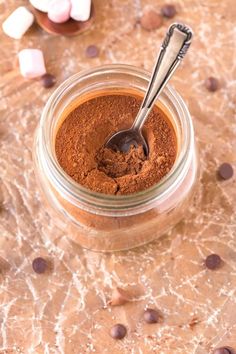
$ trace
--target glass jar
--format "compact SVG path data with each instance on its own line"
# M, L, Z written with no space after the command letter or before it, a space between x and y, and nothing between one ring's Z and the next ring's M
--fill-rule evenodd
M189 111L179 94L170 86L166 87L158 100L157 104L167 115L171 120L176 132L178 147L177 158L171 170L160 182L148 189L131 195L119 196L108 195L94 192L85 188L77 183L67 175L58 163L55 152L55 137L61 123L72 108L78 98L92 96L101 91L108 94L123 92L133 93L137 95L144 96L149 80L150 74L142 69L126 65L110 65L100 67L77 74L71 77L58 87L49 99L43 111L39 125L36 131L34 150L34 161L36 176L52 216L57 224L61 223L68 236L85 248L101 251L111 251L129 249L150 242L166 232L185 216L195 189L198 173L198 165L193 127Z

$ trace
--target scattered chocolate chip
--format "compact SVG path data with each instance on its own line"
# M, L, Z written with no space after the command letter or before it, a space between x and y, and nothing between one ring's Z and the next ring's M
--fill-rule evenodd
M190 329L193 330L196 325L200 323L200 321L197 317L193 317L190 322L189 325Z
M39 258L35 258L32 263L32 267L35 272L39 274L40 274L44 273L47 269L47 263L45 259L41 257L37 257Z
M0 258L0 274L2 274L6 272L10 269L10 265L6 260L1 257Z
M144 314L144 318L145 322L150 323L157 323L159 322L160 316L159 314L156 310L152 309L149 309L145 310Z
M55 76L48 73L47 73L41 77L42 83L42 85L46 88L50 88L55 85L56 81L56 80Z
M177 12L175 6L170 4L168 4L164 5L161 9L161 12L164 17L169 18L173 18L176 14Z
M228 163L224 163L220 165L218 169L218 177L220 177L222 179L226 180L230 179L233 175L234 172L232 166Z
M157 29L161 27L163 23L163 19L161 15L155 11L153 10L147 10L149 11L145 11L140 20L140 23L143 29L150 31Z
M112 306L117 306L122 305L130 301L130 297L128 293L124 290L118 287L113 290L111 300L107 303L110 304Z
M216 254L212 254L208 256L207 257L205 261L205 264L208 269L213 270L217 269L221 266L222 262L221 257L218 255Z
M99 48L95 45L91 45L86 48L86 53L87 57L92 58L98 57L99 55Z
M219 82L218 79L217 79L213 77L210 77L205 80L205 87L206 87L208 91L213 92L217 91L218 90L220 85L219 86Z
M124 338L127 332L127 330L125 326L121 324L117 324L115 325L111 328L110 333L111 337L115 339L119 339L119 340Z
M229 348L225 347L220 347L222 348L218 348L213 351L213 354L233 354Z

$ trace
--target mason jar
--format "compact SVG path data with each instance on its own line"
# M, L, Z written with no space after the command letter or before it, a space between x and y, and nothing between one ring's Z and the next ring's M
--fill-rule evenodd
M156 239L165 233L183 218L189 208L195 189L198 178L198 163L193 126L189 111L180 95L169 85L165 88L156 103L172 122L177 138L177 154L175 162L168 174L160 181L148 189L129 195L110 195L94 192L77 183L62 169L57 160L55 149L55 141L57 132L62 122L75 107L78 100L85 101L101 93L110 95L120 93L144 97L151 74L142 69L127 65L107 65L82 72L74 75L61 84L50 97L43 110L40 122L36 131L34 147L34 164L37 181L42 193L49 212L57 225L61 225L68 236L83 247L98 251L112 251L128 249L139 246Z

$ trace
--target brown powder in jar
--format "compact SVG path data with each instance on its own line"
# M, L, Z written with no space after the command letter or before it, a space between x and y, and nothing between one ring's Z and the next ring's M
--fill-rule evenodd
M136 148L132 145L128 153L123 153L118 151L114 151L108 148L103 147L99 150L97 156L96 154L96 158L98 165L98 169L104 172L108 176L114 178L121 177L125 175L136 175L140 172L142 168L144 163L147 159L142 146L139 146Z
M136 149L133 146L128 153L115 152L104 147L104 144L111 135L121 129L125 129L129 128L138 112L142 99L136 96L128 94L110 94L95 97L79 105L65 118L56 135L55 148L58 161L61 166L70 177L80 184L94 191L107 194L129 194L144 190L159 182L170 170L174 163L176 157L177 149L176 137L174 129L168 117L155 105L144 126L144 134L149 146L149 155L146 157L141 146Z

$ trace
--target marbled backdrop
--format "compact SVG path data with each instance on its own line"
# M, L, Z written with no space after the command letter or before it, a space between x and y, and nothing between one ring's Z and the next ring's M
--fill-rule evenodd
M43 107L52 91L43 89L39 81L25 81L19 74L16 56L20 49L28 47L38 47L44 50L48 71L56 75L58 84L71 75L81 70L105 63L127 63L151 69L156 53L170 21L166 20L159 30L147 32L137 24L137 19L147 5L159 10L164 0L95 0L96 20L90 31L79 37L67 38L50 36L35 26L19 41L13 41L0 32L0 176L1 180L0 189L0 353L58 353L141 354L145 353L172 354L206 354L219 345L236 346L236 200L235 178L221 183L216 179L216 170L221 162L231 162L236 169L236 122L235 107L236 77L235 47L236 39L235 29L236 11L235 0L220 1L216 0L175 0L178 13L175 19L185 22L194 28L195 36L191 49L183 65L172 80L172 84L184 97L192 114L199 147L201 163L201 180L190 216L177 225L170 233L159 240L144 247L126 252L105 255L84 250L74 244L59 230L42 205L33 171L32 160L32 148L33 134ZM136 295L136 300L122 307L103 308L115 285L132 290ZM144 324L141 318L142 312L146 306L159 308L163 315L163 323L154 325ZM53 266L51 272L38 276L32 270L31 261L39 255L49 258ZM224 261L223 267L216 271L206 270L202 262L209 253L219 253ZM114 341L109 335L109 328L116 322L125 324L128 329L128 336L122 341ZM28 4L24 0L0 0L0 23L17 5ZM214 93L209 93L204 86L204 80L212 75L220 79L221 89ZM93 59L86 59L85 49L90 43L100 47L100 57Z

